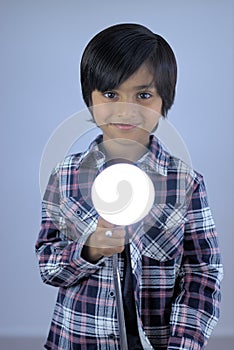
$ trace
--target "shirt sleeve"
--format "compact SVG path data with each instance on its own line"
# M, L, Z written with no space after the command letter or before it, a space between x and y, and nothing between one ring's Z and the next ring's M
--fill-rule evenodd
M83 259L81 255L82 250L91 232L90 228L87 233L76 230L75 238L68 234L68 228L64 219L60 211L60 194L59 171L59 166L54 169L50 177L42 203L42 218L41 227L35 248L39 263L40 274L44 283L59 287L66 287L78 283L81 279L85 278L94 273L104 266L105 262L105 258L101 259L95 265ZM95 230L95 224L92 224L93 230Z
M175 296L172 308L170 323L170 337L168 346L168 350L200 350L205 348L208 339L219 318L220 292L220 284L223 274L223 270L220 257L220 252L214 223L207 199L206 190L203 179L200 175L197 182L196 182L187 214L185 227L184 246L184 254L175 289Z

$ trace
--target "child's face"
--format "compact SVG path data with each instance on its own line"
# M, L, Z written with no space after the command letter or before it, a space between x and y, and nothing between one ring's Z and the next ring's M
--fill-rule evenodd
M162 101L155 88L153 76L145 63L136 72L116 89L107 91L103 93L97 90L92 92L93 115L96 123L103 131L103 141L118 139L126 139L137 142L147 147L149 142L149 135L156 126L161 115Z

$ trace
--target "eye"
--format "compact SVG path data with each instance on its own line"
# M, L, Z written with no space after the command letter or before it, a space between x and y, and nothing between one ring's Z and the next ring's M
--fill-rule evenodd
M151 94L147 92L142 92L137 95L138 99L148 99L152 97L152 94Z
M103 96L109 99L114 99L118 96L117 95L115 92L111 91L106 91L108 92L104 92L103 95Z

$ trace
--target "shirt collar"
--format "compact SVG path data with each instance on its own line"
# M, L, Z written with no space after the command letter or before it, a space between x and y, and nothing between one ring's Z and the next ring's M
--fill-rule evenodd
M150 136L149 151L140 158L136 163L143 166L145 170L151 170L155 171L161 175L165 176L167 175L168 167L170 159L170 155L166 150L160 141L153 135Z
M81 155L79 158L79 161L77 165L77 167L78 169L82 163L82 165L91 166L99 169L104 165L106 157L104 153L100 150L99 145L102 141L103 140L103 136L99 134L95 140L91 142L88 149L83 153Z
M143 155L135 164L144 170L150 170L155 171L161 175L166 176L168 168L170 158L170 154L166 150L159 140L153 135L151 135L150 138L149 148L148 152ZM88 149L80 156L79 161L77 168L82 164L91 165L94 167L99 169L104 166L106 159L105 154L100 150L99 145L103 141L103 136L99 135L90 145Z

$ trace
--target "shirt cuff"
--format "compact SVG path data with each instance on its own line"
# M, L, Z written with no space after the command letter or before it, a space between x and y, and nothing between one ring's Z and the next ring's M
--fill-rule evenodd
M91 234L90 232L89 234L83 235L81 236L77 242L76 241L77 246L74 252L73 258L73 262L75 263L78 268L82 268L85 271L89 273L91 272L95 272L98 269L104 266L105 264L106 257L104 257L98 260L97 262L93 263L86 260L82 257L82 251L86 243L86 242Z

